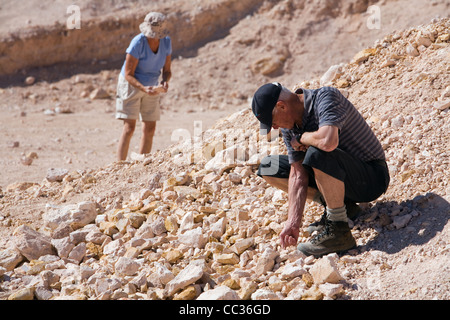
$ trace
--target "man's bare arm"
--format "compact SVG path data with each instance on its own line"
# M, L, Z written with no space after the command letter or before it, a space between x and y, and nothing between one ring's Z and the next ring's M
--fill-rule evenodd
M302 223L304 207L306 202L308 189L308 174L306 170L300 162L296 162L291 165L289 180L288 198L289 204L288 215L288 219L283 230L280 235L281 244L283 248L297 244L299 234L299 230Z

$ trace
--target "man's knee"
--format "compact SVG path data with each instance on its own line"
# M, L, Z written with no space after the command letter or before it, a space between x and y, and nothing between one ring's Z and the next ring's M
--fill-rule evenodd
M289 178L290 167L289 162L287 156L279 155L269 155L262 159L259 167L257 173L257 175L261 177L266 176L278 178Z

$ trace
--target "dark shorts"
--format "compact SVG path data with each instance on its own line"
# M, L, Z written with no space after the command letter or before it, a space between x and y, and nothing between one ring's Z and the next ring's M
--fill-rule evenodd
M362 161L339 149L330 152L326 152L314 147L309 147L305 154L302 164L307 169L309 176L309 186L318 190L315 180L313 168L317 169L345 183L345 198L355 202L369 202L375 200L386 191L390 181L389 171L385 160L376 160L368 162ZM262 160L257 173L260 176L270 176L278 178L289 178L289 175L291 166L287 155L271 155Z

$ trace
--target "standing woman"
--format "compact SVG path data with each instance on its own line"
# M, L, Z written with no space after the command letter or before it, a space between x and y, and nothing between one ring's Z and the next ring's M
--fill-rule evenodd
M131 139L133 135L138 117L142 122L142 134L139 151L140 154L150 153L152 146L156 123L160 118L160 94L168 91L168 83L171 77L171 59L172 47L171 40L164 26L166 18L164 14L156 12L150 12L140 26L140 34L134 37L126 51L126 59L120 73L117 87L116 118L123 120L123 128L117 152L117 160L126 160ZM162 70L162 81L158 81Z

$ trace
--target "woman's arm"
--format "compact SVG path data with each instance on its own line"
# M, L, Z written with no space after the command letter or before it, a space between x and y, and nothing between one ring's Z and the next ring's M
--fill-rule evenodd
M162 79L161 84L164 86L168 86L168 82L170 81L172 75L171 70L171 55L168 55L166 58L165 64L163 68Z
M139 61L138 59L127 53L126 57L126 61L124 73L125 73L125 78L131 85L140 90L150 95L155 95L159 93L155 91L153 87L149 86L145 86L138 81L135 77L135 71Z

